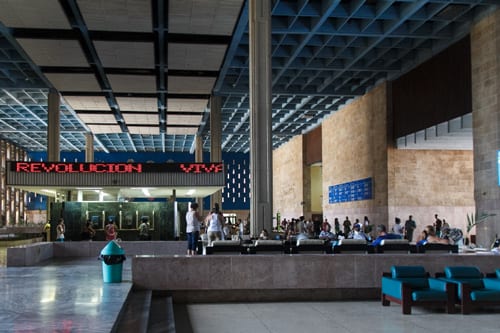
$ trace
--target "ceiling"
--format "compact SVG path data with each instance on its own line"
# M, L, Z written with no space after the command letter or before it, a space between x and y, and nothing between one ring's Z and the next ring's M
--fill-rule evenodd
M0 137L15 143L29 151L45 151L47 144L47 98L50 87L57 89L62 97L60 124L60 151L85 151L86 133L93 133L96 152L192 152L195 135L202 135L205 152L210 150L210 135L208 102L211 94L222 96L222 152L249 152L248 9L243 0L0 0ZM273 147L277 147L291 139L316 127L322 120L381 81L394 79L442 50L468 33L471 24L496 8L497 0L306 0L296 1L272 0L272 119Z

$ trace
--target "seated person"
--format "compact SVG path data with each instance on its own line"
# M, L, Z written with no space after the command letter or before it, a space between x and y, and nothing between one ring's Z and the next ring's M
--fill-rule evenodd
M332 233L327 231L323 231L323 229L320 233L318 238L320 239L327 240L331 240L335 239L335 235Z
M223 228L223 236L225 240L231 240L231 224L227 221L226 221Z
M331 240L335 239L335 235L331 232L331 227L329 223L327 222L325 223L323 223L321 228L322 228L319 235L319 239L327 240Z
M298 241L304 239L309 239L309 237L307 233L303 232L300 233L296 235L296 240Z
M359 224L355 224L353 227L353 229L348 238L355 239L367 240L369 239L367 235L361 230L361 225Z
M370 244L369 245L373 246L377 246L381 244L382 240L387 239L402 239L401 235L399 235L391 233L387 233L385 225L381 224L376 227L376 228L378 235L378 237Z
M263 229L260 234L259 237L259 239L263 240L267 240L269 239L269 235L267 230L265 229Z
M448 239L444 239L437 236L436 233L434 226L430 225L429 225L424 228L424 229L418 238L417 241L416 245L419 246L424 245L428 243L443 244L450 244L450 242Z

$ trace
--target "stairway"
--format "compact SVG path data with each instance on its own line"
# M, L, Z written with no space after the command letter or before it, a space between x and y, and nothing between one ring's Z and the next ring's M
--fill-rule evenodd
M121 333L176 333L172 297L163 295L155 295L151 290L141 291L131 291L114 327L112 332Z

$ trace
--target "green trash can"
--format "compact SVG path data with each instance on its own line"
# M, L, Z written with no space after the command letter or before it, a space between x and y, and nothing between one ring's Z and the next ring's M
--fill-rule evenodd
M99 260L102 260L103 278L104 283L117 283L122 282L122 277L123 263L126 259L125 254L123 249L117 242L113 240L108 243L101 251L100 255Z

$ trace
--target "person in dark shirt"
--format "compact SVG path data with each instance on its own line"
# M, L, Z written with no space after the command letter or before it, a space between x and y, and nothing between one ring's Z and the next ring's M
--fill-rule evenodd
M386 226L381 224L376 227L376 228L378 235L378 237L369 245L376 246L377 246L381 244L382 240L387 239L401 239L401 236L396 234L391 233L387 233Z
M348 217L347 215L346 218L343 223L343 229L344 235L346 238L349 234L351 230L351 226L352 226L351 222Z
M413 220L412 215L409 215L409 217L404 226L404 231L406 236L405 238L412 242L413 238L413 234L415 229L416 229L416 222Z
M434 224L436 235L436 236L440 237L442 225L442 221L443 220L439 219L438 214L435 214L435 220Z

